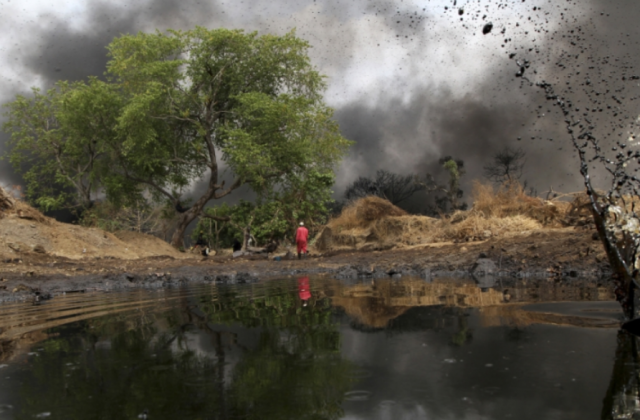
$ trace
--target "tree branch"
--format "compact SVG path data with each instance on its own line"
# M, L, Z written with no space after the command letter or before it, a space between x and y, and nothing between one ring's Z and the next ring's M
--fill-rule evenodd
M213 220L225 222L230 222L231 220L231 218L227 216L219 216L206 214L205 212L201 212L200 215L203 218L211 219Z
M218 199L223 197L229 194L234 190L238 188L242 185L242 179L240 178L236 178L236 179L232 185L227 189L218 194L217 190L214 194L214 199Z

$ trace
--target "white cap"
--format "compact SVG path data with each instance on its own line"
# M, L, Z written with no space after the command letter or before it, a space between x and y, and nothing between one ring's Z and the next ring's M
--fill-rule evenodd
M304 226L304 222L300 222L300 226Z

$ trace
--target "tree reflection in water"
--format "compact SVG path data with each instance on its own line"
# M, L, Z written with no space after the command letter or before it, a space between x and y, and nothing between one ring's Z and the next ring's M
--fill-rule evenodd
M604 420L635 419L640 419L640 356L638 352L638 337L624 331L619 331L617 338L617 345L615 361L609 387L603 402L603 407L601 417Z
M204 418L227 419L335 419L342 415L341 403L352 383L351 364L340 356L340 337L337 326L332 320L330 301L311 297L304 308L296 291L273 287L258 296L237 295L229 292L215 297L204 294L194 298L184 298L179 308L163 313L132 316L115 315L60 327L48 332L56 337L43 342L39 356L30 358L31 372L21 385L18 419L29 418L46 411L56 418L73 419L107 419L136 418L147 409L152 419ZM213 351L205 351L198 343L204 335ZM241 335L252 339L239 339Z

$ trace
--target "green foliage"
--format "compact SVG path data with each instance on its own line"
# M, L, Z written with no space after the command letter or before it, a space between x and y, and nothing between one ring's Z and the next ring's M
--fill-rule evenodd
M194 241L203 240L211 247L215 249L230 248L233 244L234 238L242 242L242 231L233 226L230 222L237 220L238 216L233 217L237 210L240 205L236 206L231 206L226 203L214 207L206 208L204 211L205 215L213 217L203 217L199 219L197 225L193 230L191 236ZM214 218L232 218L228 221L218 220ZM245 203L241 200L241 204Z
M308 44L290 33L281 37L226 30L209 30L199 27L191 31L148 34L126 35L116 39L108 46L111 58L108 69L131 97L119 116L118 129L122 133L120 149L127 151L119 160L128 169L128 180L141 180L175 198L189 182L211 170L211 196L226 194L246 182L258 193L269 191L289 177L312 169L329 170L350 144L340 136L330 109L322 104L320 94L325 85L321 76L311 67L306 52ZM218 159L224 160L234 173L236 180L228 189L218 182Z
M449 179L448 186L441 190L445 193L444 197L436 198L436 203L442 212L452 212L458 210L463 210L466 208L466 204L458 202L463 196L463 191L460 187L460 178L465 172L463 166L463 162L460 160L457 161L450 157L446 157L439 160L443 168L447 171Z
M212 217L202 217L191 235L194 240L201 238L216 248L231 247L234 239L243 240L243 228L250 226L252 235L256 238L257 244L265 244L273 240L281 240L287 237L292 240L299 222L303 220L309 229L325 224L329 211L329 206L332 201L330 197L330 187L333 183L333 174L329 172L322 173L312 170L303 177L291 177L286 185L281 186L281 190L263 194L255 203L242 200L235 206L230 206L225 203L219 206L205 209L205 214ZM228 221L219 220L229 217Z
M34 87L31 99L20 95L12 102L5 105L7 119L2 128L10 134L8 159L16 171L23 174L26 185L26 197L33 204L45 210L74 207L90 207L92 200L92 194L98 189L100 176L110 172L104 161L105 146L104 139L114 136L115 117L122 104L122 99L115 87L91 77L88 82L58 82L55 87L44 93Z
M459 182L460 174L459 170L458 169L458 164L452 159L446 161L443 165L444 168L449 172L451 181L455 183Z
M466 203L459 203L463 195L463 191L460 187L460 179L465 173L464 164L462 160L455 160L450 155L439 159L440 164L447 174L448 180L446 185L438 183L431 174L427 174L423 181L418 181L419 185L423 186L427 193L437 193L434 199L435 203L435 208L431 208L426 212L434 215L453 212L457 210L465 210L467 206Z

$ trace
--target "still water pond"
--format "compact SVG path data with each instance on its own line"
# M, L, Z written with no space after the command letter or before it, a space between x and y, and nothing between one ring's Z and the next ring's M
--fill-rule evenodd
M9 304L0 306L0 419L467 419L573 419L632 418L638 405L638 354L634 340L618 334L619 310L608 291L592 287L569 287L553 284L480 287L471 280L437 280L432 282L416 279L341 282L337 280L302 278L264 281L248 285L222 286L208 285L162 290L60 296L40 304Z

